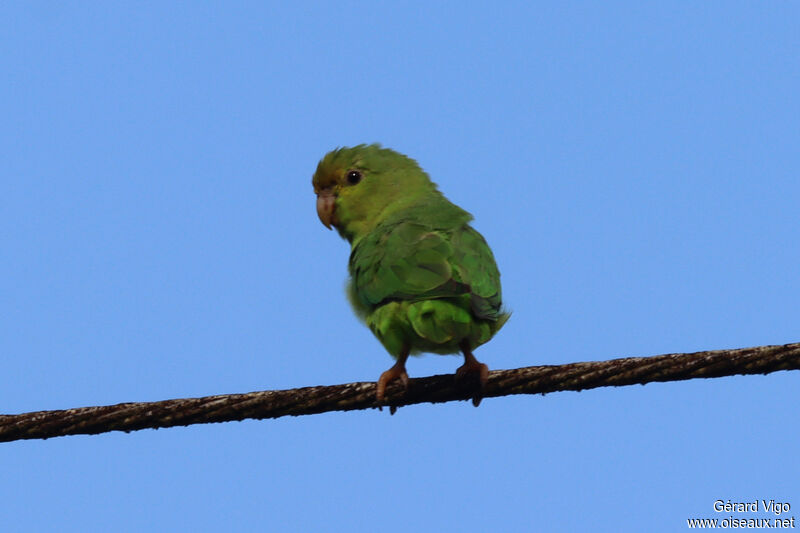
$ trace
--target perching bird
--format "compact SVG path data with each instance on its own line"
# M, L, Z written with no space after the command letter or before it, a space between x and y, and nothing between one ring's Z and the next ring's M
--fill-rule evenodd
M407 387L408 379L405 364L409 354L428 352L443 354L464 353L464 363L456 372L457 380L476 374L483 388L488 378L488 367L474 358L472 351L492 338L510 316L501 309L500 275L492 253L484 238L468 224L472 216L446 199L414 160L377 144L334 149L320 161L312 180L317 199L317 213L323 224L330 229L332 225L351 245L347 294L356 313L364 321L397 362L381 375L377 384L377 400L382 402L387 384L398 379Z

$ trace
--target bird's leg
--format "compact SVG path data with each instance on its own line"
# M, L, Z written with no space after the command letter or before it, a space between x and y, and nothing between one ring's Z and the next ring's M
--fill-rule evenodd
M406 361L409 355L409 348L404 347L393 366L381 374L377 383L377 388L376 399L380 404L383 400L386 387L389 383L397 379L400 379L406 389L407 389L409 380L405 367Z
M480 384L480 390L477 395L473 398L473 404L477 407L481 400L481 394L488 380L489 369L487 365L479 362L472 353L468 341L464 340L459 346L464 356L464 364L456 370L456 381L463 381L472 375L476 375Z

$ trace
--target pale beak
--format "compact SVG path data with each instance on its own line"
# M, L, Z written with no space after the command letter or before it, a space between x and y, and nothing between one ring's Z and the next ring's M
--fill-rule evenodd
M330 188L321 190L318 194L316 206L318 216L321 221L328 229L332 229L331 225L337 224L334 217L335 213L335 206L336 196Z

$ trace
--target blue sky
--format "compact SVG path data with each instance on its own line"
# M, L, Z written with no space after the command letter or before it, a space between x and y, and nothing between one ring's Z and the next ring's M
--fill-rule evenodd
M11 2L0 8L0 166L4 175L0 198L0 413L374 380L393 362L349 308L343 291L349 247L317 221L310 178L320 157L336 146L379 141L417 159L451 200L471 212L498 259L511 321L476 355L494 369L800 341L798 214L800 196L799 7L791 2L551 3L77 3ZM796 372L487 400L476 410L469 402L358 412L0 444L0 522L3 531L561 531L683 531L688 517L728 518L712 509L715 499L787 501L800 516ZM454 372L459 358L426 355L408 363L411 377Z

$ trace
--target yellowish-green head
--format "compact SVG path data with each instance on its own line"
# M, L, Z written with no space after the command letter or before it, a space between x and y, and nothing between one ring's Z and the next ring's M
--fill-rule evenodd
M411 204L419 198L436 190L436 186L414 160L390 149L382 148L379 144L340 148L330 152L320 161L312 179L314 191L317 196L317 214L327 228L336 227L340 234L351 242L365 235L390 214Z

